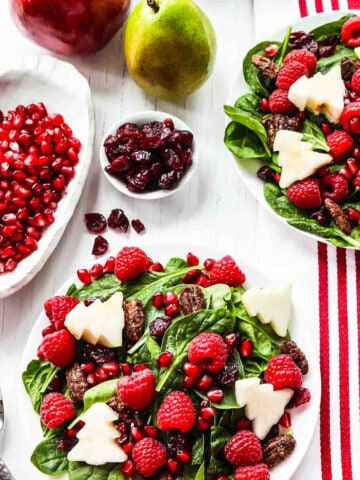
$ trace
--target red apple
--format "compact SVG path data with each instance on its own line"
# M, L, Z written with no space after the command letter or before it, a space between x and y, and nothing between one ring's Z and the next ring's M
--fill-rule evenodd
M41 46L58 54L71 55L89 54L101 49L113 36L123 24L128 14L130 0L10 0L10 10L17 26L26 36Z

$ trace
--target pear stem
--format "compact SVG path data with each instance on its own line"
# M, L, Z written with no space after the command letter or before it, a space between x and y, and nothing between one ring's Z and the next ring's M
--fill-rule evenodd
M154 13L157 13L159 10L159 6L156 1L157 0L147 0L147 2L148 6L152 8L154 11Z

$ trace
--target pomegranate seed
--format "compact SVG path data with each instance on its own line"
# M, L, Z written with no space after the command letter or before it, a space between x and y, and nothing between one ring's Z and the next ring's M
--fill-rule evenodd
M192 456L190 452L186 450L179 450L178 452L177 450L176 456L177 460L178 460L182 463L187 463L191 462L192 458Z
M352 178L352 174L345 168L342 168L338 171L339 175L340 175L344 177L345 179L350 180Z
M300 388L296 389L292 397L286 407L290 409L290 408L297 407L303 404L308 403L311 399L311 394L308 388Z
M240 355L242 358L246 358L250 356L252 352L253 348L253 344L251 340L249 339L244 339L240 342L239 351Z
M216 403L220 403L223 401L224 397L224 392L220 389L214 389L207 392L207 398L212 402Z
M0 262L0 274L6 273L5 272L5 266L4 262Z
M204 267L206 271L210 271L213 267L215 263L215 259L209 258L204 261Z
M62 384L62 380L60 376L59 375L55 375L52 379L50 383L47 388L47 391L52 392L60 390Z
M329 135L332 131L333 130L331 125L327 122L323 122L321 125L321 129L323 133L325 136Z
M204 287L202 288L206 288L213 285L214 283L213 281L208 278L205 274L201 274L198 279L197 279L195 283L198 285Z
M350 221L354 221L358 222L360 219L360 210L355 209L355 208L350 207L344 210L349 220Z
M267 98L262 98L259 103L259 110L263 113L268 113L270 111L269 108L269 102Z
M90 270L89 272L91 277L94 279L96 279L103 275L103 266L100 264L94 264Z
M149 369L149 367L147 365L143 364L136 364L135 366L134 364L133 370L134 372L141 371Z
M104 381L108 380L108 376L104 369L102 367L95 369L95 375L98 381L98 383L104 382Z
M130 455L135 444L134 442L128 442L124 444L123 443L122 448L126 455L130 456Z
M355 147L353 151L353 155L356 160L360 160L360 147L356 146L358 147Z
M77 270L77 275L79 279L83 284L87 285L91 283L91 277L89 271L86 269L81 269Z
M94 373L89 373L91 374L87 375L87 382L89 385L94 386L98 384L99 383L97 378Z
M196 425L198 430L205 430L210 429L213 424L213 419L205 419L201 417L197 419Z
M144 432L139 428L134 426L130 428L130 431L131 435L135 441L136 442L137 442L144 438Z
M95 364L92 362L86 362L88 363L81 364L80 368L85 374L93 372L95 368Z
M279 49L278 45L274 44L269 44L269 45L265 47L264 52L267 57L272 58L275 56Z
M70 138L68 142L69 142L69 146L77 150L80 150L81 148L81 142L77 139L73 137L74 138Z
M144 428L145 433L149 436L154 438L158 437L159 433L158 429L155 427L150 425L146 425Z
M30 237L36 240L39 240L41 236L41 234L39 230L36 228L31 226L29 227L28 227L26 231L29 237Z
M289 412L285 412L282 416L279 421L279 424L285 428L289 428L291 425L291 416Z
M275 172L273 175L273 181L278 184L280 180L281 175L279 174L281 173Z
M348 158L346 162L346 169L352 174L350 175L354 175L359 171L359 167L355 159L353 158Z
M69 148L67 152L67 158L71 161L72 165L76 165L78 163L79 159L77 151L73 148Z
M24 257L29 256L31 253L33 251L24 245L20 244L16 247L18 252Z
M179 465L177 461L171 458L167 460L167 466L170 472L175 474L178 473L179 469Z
M184 274L184 275L182 278L183 283L187 284L191 284L194 283L198 280L202 273L200 269L194 269Z
M214 408L209 406L200 409L200 414L203 419L207 419L206 420L214 417L216 412Z
M189 252L186 257L187 263L190 266L197 266L199 264L199 260L197 256L194 255L190 252Z
M247 429L251 429L252 427L252 423L250 420L246 419L240 419L236 422L236 426L237 430Z
M172 363L173 359L173 355L171 352L167 351L161 353L157 360L157 363L160 368L166 368Z
M7 225L16 223L17 219L17 216L13 213L9 213L2 216L2 222L6 224Z
M131 371L132 371L132 367L130 363L126 362L128 363L123 363L121 366L121 370L124 375L130 375Z
M150 271L163 272L164 270L164 269L161 263L157 262L155 263L153 263L149 268Z
M192 377L186 376L183 382L183 387L187 389L193 389L195 387L196 383L196 378Z
M166 305L177 304L178 302L178 297L175 293L171 292L165 292L167 293L163 294L163 303Z
M127 477L131 477L135 475L136 471L136 470L135 466L131 460L126 460L124 464L121 466L121 470L123 474Z
M109 377L115 377L119 375L120 371L120 365L115 361L111 361L103 363L102 367Z
M9 246L5 248L0 252L0 258L3 260L7 259L14 256L15 254L15 249L13 246Z
M235 332L229 334L224 337L225 343L230 346L231 346L235 345L237 341L237 336Z
M104 267L104 272L107 273L113 273L115 268L115 258L113 257L109 257L106 261Z
M71 129L66 123L62 123L61 128L65 136L69 138L72 137L73 133ZM54 125L58 126L57 123L54 122Z
M163 305L163 296L161 292L155 292L152 299L153 306L158 309L160 309Z
M360 172L358 172L355 177L353 181L353 185L356 187L360 187ZM1 202L0 204L1 206Z
M208 375L203 375L197 383L197 387L201 390L206 390L211 387L211 386L213 383L213 379Z
M201 375L202 371L200 367L190 362L186 362L183 367L183 370L185 374L189 377L194 378L194 379L199 377Z
M172 318L179 314L179 305L177 304L169 304L171 305L167 305L164 311L164 314Z

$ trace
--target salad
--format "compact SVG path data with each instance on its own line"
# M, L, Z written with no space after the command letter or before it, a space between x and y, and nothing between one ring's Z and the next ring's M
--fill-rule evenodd
M291 310L291 286L286 284L244 288L245 275L230 255L218 259L208 258L201 264L197 256L190 252L185 259L173 257L164 266L150 259L144 251L136 247L125 247L114 257L110 257L101 268L89 269L90 282L69 285L66 295L53 296L44 303L44 311L48 321L35 359L30 361L23 373L23 382L35 412L40 415L44 439L34 450L30 461L44 474L55 476L66 474L70 480L90 479L112 480L149 478L154 480L189 479L239 480L251 478L262 480L270 479L272 470L296 449L296 431L291 431L291 418L301 404L305 406L311 399L311 393L302 383L310 367L304 354L288 332ZM85 269L80 269L77 277L84 278Z
M242 95L233 106L225 105L225 112L231 120L225 131L225 144L236 157L252 162L260 161L262 165L257 172L260 181L264 182L263 191L264 197L269 206L292 226L315 235L337 246L360 248L360 136L360 39L358 35L360 24L360 17L349 15L322 25L309 32L288 30L281 42L271 40L260 42L248 51L243 61L243 72L244 78L251 91Z

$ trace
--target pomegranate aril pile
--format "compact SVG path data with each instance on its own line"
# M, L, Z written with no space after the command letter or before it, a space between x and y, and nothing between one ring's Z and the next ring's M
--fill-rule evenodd
M46 228L54 222L54 213L60 200L66 191L66 187L75 174L75 167L79 160L78 156L81 146L80 141L73 137L72 131L60 113L49 114L43 102L26 106L19 105L5 115L0 111L0 273L12 272L16 267L17 263L37 249L37 243Z
M176 187L192 163L192 156L193 136L191 132L183 130L176 130L171 119L167 119L162 122L155 121L142 126L132 123L123 124L117 130L115 135L111 135L106 138L104 144L106 154L110 164L104 168L106 172L123 182L131 192L140 193L163 189L172 189Z

